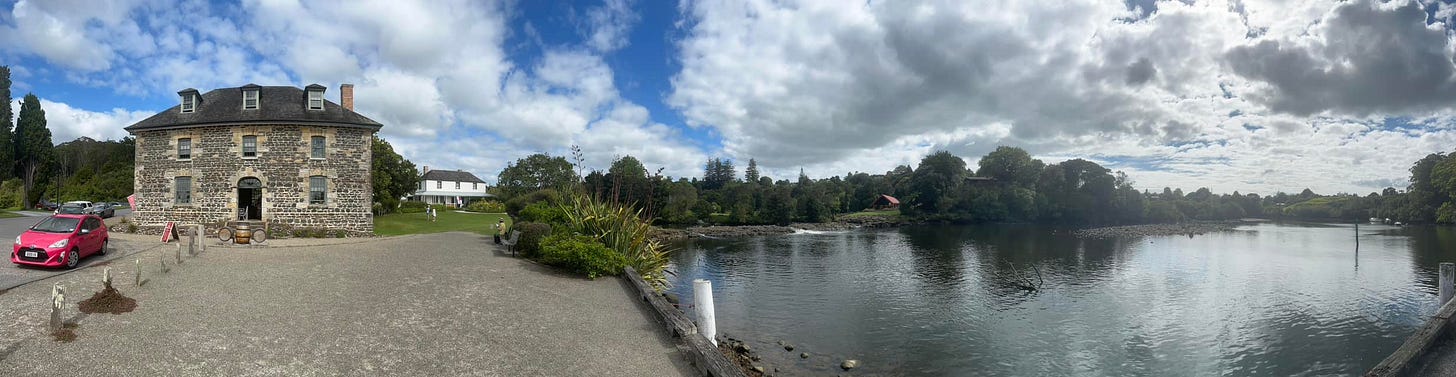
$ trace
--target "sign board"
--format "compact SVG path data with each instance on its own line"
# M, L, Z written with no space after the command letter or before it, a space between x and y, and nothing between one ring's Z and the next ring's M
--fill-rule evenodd
M135 194L134 194L127 196L129 206L130 208L135 209L136 207L136 203Z
M165 227L163 232L161 242L165 243L172 239L174 235L175 227L175 222L168 222Z

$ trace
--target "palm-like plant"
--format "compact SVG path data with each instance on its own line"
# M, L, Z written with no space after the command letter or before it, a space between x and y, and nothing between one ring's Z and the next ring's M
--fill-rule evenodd
M665 270L672 250L664 244L650 238L651 230L650 222L642 218L642 210L633 210L629 207L611 204L580 194L574 194L569 201L563 201L562 208L566 214L569 225L579 233L592 237L606 246L626 257L630 265L646 280L654 285L661 286L666 283Z

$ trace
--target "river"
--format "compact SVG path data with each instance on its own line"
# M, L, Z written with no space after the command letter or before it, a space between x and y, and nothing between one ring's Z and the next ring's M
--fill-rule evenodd
M1039 376L1046 375L1109 376L1239 375L1246 376L1359 375L1396 349L1435 309L1437 263L1456 260L1456 228L1360 225L1358 254L1353 225L1271 223L1244 225L1233 231L1193 236L1136 237L1113 239L1081 239L1064 230L1030 225L917 226L734 239L687 240L673 259L672 291L691 304L692 279L707 279L713 282L718 331L749 342L767 366L793 376L838 373L840 360L851 358L861 361L854 374ZM1017 275L1042 281L1040 291L1029 292L1004 283ZM776 344L780 340L797 347L791 353Z

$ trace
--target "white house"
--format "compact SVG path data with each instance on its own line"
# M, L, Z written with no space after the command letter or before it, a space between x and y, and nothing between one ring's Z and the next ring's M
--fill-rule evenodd
M487 184L472 173L461 170L432 170L427 166L423 166L424 171L419 188L408 200L419 201L429 204L442 205L455 205L459 203L466 203L483 198L492 197L487 191Z

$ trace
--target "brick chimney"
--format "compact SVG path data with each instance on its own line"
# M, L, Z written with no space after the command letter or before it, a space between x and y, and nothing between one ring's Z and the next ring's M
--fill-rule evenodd
M346 109L350 111L354 110L353 84L341 84L340 88L341 94L341 106Z
M423 170L422 173L427 173L430 171L430 167L428 165L424 165L426 166L423 166Z

